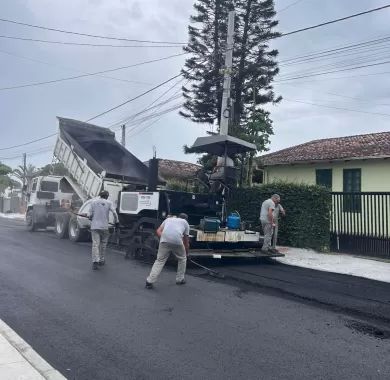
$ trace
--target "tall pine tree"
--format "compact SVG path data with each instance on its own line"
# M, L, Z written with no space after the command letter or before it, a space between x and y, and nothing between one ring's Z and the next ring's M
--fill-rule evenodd
M236 12L234 41L232 83L231 94L233 102L232 118L229 130L229 134L239 137L256 144L259 151L267 149L265 144L272 133L272 122L269 112L263 108L267 103L279 103L282 98L275 95L272 84L273 78L279 72L276 60L278 52L269 48L270 40L279 36L274 30L278 23L275 19L274 0L235 0L234 8ZM229 10L233 8L233 1L229 0L197 0L194 5L195 13L191 18L191 24L189 28L189 42L185 49L191 56L186 60L183 72L184 77L188 80L188 84L182 88L185 101L181 115L195 122L214 124L219 124L223 87L223 78L224 58L226 49L227 19ZM253 156L245 158L251 167L253 160Z

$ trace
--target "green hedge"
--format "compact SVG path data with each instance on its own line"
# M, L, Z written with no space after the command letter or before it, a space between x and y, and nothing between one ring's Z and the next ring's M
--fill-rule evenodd
M310 248L321 251L329 251L329 239L331 196L328 190L323 187L302 184L282 183L278 182L259 186L252 188L236 189L231 192L228 207L230 211L238 210L243 220L252 221L258 226L259 224L259 215L262 202L276 193L281 196L281 203L286 211L286 217L281 217L279 224L279 229L278 244L304 248Z

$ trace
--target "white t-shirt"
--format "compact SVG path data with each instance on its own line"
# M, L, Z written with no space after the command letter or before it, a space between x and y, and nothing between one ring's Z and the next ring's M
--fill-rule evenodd
M163 228L163 230L160 241L161 242L177 245L183 245L183 237L184 235L188 236L190 227L188 223L185 219L177 218L167 218L161 225Z
M116 212L111 202L105 199L99 197L95 199L91 202L90 209L90 215L92 219L91 226L91 230L107 230L109 227L109 213L112 212L116 223L118 221L118 217Z
M271 198L266 200L262 203L260 215L260 219L262 223L270 223L268 213L271 208L273 212L275 209L275 204Z

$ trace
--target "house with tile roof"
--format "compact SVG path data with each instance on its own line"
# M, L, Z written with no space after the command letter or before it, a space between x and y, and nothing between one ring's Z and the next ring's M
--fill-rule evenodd
M376 133L316 140L264 155L260 157L258 163L264 172L264 183L280 181L323 185L336 192L383 192L390 191L390 132Z
M198 171L202 169L200 165L182 161L163 159L159 159L159 173L162 178L167 181L172 180L185 181L196 177ZM143 162L147 165L149 164L148 160L147 162Z

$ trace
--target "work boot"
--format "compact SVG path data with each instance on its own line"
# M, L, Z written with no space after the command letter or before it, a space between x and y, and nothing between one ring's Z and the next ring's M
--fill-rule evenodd
M148 289L153 289L153 287L154 287L152 283L149 283L147 280L146 283L145 288Z
M101 260L103 261L99 261L98 265L99 263L99 266L104 266L105 264L105 260Z
M93 262L92 267L93 270L98 270L99 269L98 265L100 264L97 262Z
M176 281L176 285L184 285L186 283L185 279L181 279L183 280Z

